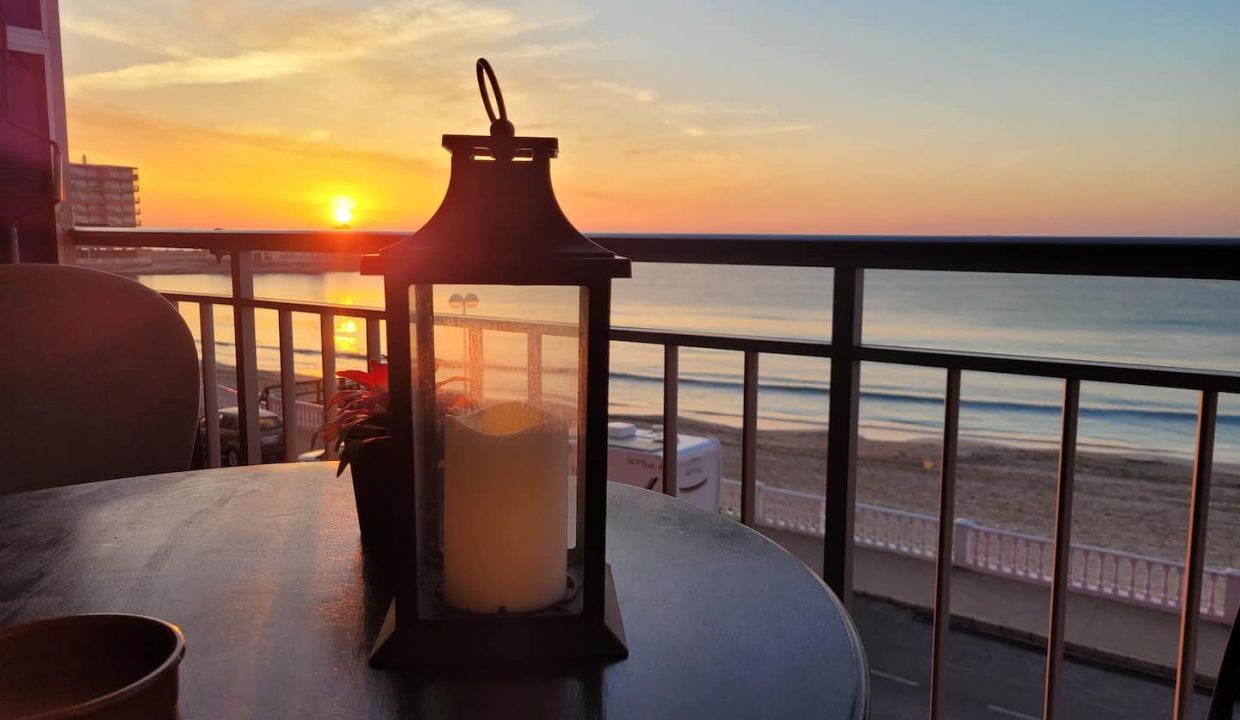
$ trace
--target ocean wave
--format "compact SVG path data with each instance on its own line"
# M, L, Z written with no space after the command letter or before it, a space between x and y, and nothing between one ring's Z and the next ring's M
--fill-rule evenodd
M1143 420L1159 422L1196 422L1197 413L1189 408L1160 407L1149 405L1083 403L1080 409L1080 417L1108 420ZM1063 409L1058 403L1029 400L994 398L961 398L961 409L1032 414L1042 416L1059 416ZM860 396L862 401L894 403L930 407L941 407L944 401L943 396L911 390L901 390L890 388L879 390L867 390L863 388ZM759 382L759 391L797 395L822 399L829 398L830 390L826 383L781 379L774 381L763 380ZM682 387L697 387L739 392L743 391L743 381L723 376L709 377L680 375L679 382ZM658 376L612 371L612 381L630 382L643 385L662 385L663 379ZM1218 425L1240 427L1240 415L1219 414L1217 418Z

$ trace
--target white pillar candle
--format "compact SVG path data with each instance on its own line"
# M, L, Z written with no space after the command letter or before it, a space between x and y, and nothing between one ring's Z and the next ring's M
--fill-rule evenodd
M552 604L563 598L566 589L568 437L564 423L538 407L524 402L503 402L466 415L445 419L444 506L444 600L454 608L481 613L533 611Z

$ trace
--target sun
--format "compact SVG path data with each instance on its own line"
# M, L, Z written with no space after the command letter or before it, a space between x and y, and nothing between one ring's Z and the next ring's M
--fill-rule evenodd
M351 198L346 196L338 196L331 199L331 215L336 227L341 228L348 228L354 219L354 209L356 205L355 201Z

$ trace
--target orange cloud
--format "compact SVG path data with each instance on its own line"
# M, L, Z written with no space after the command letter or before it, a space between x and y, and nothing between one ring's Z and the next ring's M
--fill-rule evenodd
M812 148L786 147L778 137L753 137L720 152L706 140L657 138L639 155L623 139L586 140L564 137L565 154L552 165L557 193L576 226L595 231L905 233L987 233L1229 235L1240 231L1240 215L1226 166L1192 184L1167 183L1159 173L1130 173L1129 164L1092 162L1065 148L1031 148L1022 155L961 157L950 143L939 146L862 141L825 143ZM344 195L355 200L353 227L414 230L436 209L448 179L448 155L426 138L423 156L363 151L335 144L326 130L297 134L274 131L213 130L137 114L124 109L78 102L70 105L70 139L74 157L86 152L92 161L139 166L144 225L214 228L318 228L331 226L331 198Z
M143 226L226 228L322 228L330 225L331 198L343 195L356 199L354 227L404 229L418 226L436 207L446 184L447 164L411 157L354 150L332 144L330 140L271 133L210 130L103 106L75 102L69 109L70 143L74 159L85 153L90 161L138 166Z

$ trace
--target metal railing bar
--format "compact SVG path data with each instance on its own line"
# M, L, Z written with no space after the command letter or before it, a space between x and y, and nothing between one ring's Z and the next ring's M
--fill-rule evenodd
M471 397L481 400L486 397L485 385L486 375L486 370L484 346L484 332L481 328L471 326L466 329L466 351L464 361L465 375L467 379L468 391Z
M1064 395L1060 455L1058 467L1052 573L1049 608L1047 653L1045 677L1043 714L1044 720L1054 720L1058 715L1058 704L1060 693L1066 617L1066 603L1070 587L1068 578L1071 549L1070 542L1077 433L1080 396L1080 380L1067 378L1064 382Z
M750 527L755 526L756 506L756 449L759 375L759 353L747 350L744 355L743 384L741 490L741 522Z
M675 345L666 345L664 349L663 438L663 464L662 481L664 493L674 497L678 495L678 408L679 348Z
M612 341L662 345L675 345L686 347L825 358L830 357L830 344L824 341L792 340L746 336L670 331L612 326L610 336Z
M442 327L460 327L469 330L479 330L524 333L533 328L537 328L542 335L577 338L580 331L579 325L573 323L542 321L524 321L475 315L439 314L434 315L436 325Z
M369 317L365 319L366 343L366 351L368 362L378 362L382 359L381 340L381 319Z
M707 335L707 333L654 330L638 327L612 327L611 338L614 342L635 342L650 345L672 345L708 349L726 349L739 352L756 352L805 357L831 357L831 343L811 340L780 340L780 338L736 335Z
M1204 369L1196 370L1087 361L1078 361L955 351L927 350L900 347L863 345L855 350L860 360L893 364L943 368L954 368L963 370L1055 378L1075 378L1080 380L1183 389L1240 392L1240 373Z
M386 319L386 311L382 308L372 308L350 305L252 298L235 298L227 295L175 292L160 292L168 301L208 302L259 309L312 313L330 312L335 315L370 320Z
M944 424L939 499L935 597L933 609L933 622L931 668L931 719L936 720L946 718L946 648L950 619L950 583L953 557L954 511L961 383L961 371L957 368L947 369L944 409Z
M281 403L284 450L284 460L289 462L297 460L297 404L292 311L282 310L278 313Z
M335 321L335 316L330 313L321 313L320 320L321 359L324 406L323 418L325 423L330 423L335 417L335 409L327 406L327 402L336 392ZM335 449L331 444L325 443L324 450L324 459L336 459Z
M887 269L1229 279L1240 279L1240 239L1216 237L1154 238L1146 237L958 236L709 234L642 234L588 233L589 238L634 261ZM76 244L127 247L207 248L220 255L235 250L343 253L350 254L373 253L412 234L405 232L345 231L244 231L107 228L74 228L69 233Z
M1174 713L1175 720L1187 720L1191 715L1196 678L1197 633L1200 610L1201 589L1206 548L1206 536L1217 414L1218 396L1216 392L1208 391L1201 394L1198 418L1196 450L1192 480L1186 557L1184 567Z
M346 254L374 253L410 235L409 232L366 231L266 230L232 230L78 227L68 232L76 244L121 247L155 247L193 249L207 249L220 254L229 253L234 250L303 252Z
M834 275L831 338L832 354L830 373L824 528L823 579L847 608L851 606L857 444L859 423L860 363L856 351L862 335L864 284L864 270L858 268L836 267Z
M255 309L235 302L233 309L234 318L237 390L238 394L240 451L242 464L256 465L261 463L261 437L259 429L257 355ZM231 275L233 298L243 301L254 299L253 257L251 252L239 251L231 255Z
M1110 276L1240 279L1240 239L1216 237L1196 238L1009 236L772 235L766 234L632 234L588 233L592 240L637 262L660 262L817 267L856 267L874 269L1062 274Z
M543 372L542 361L543 342L541 333L531 331L527 335L527 400L532 403L540 403L542 396L542 376Z
M200 338L202 358L201 366L205 431L206 436L205 449L205 465L209 468L216 468L220 466L220 441L218 407L218 378L216 370L214 312L214 305L209 302L198 303L200 318Z

